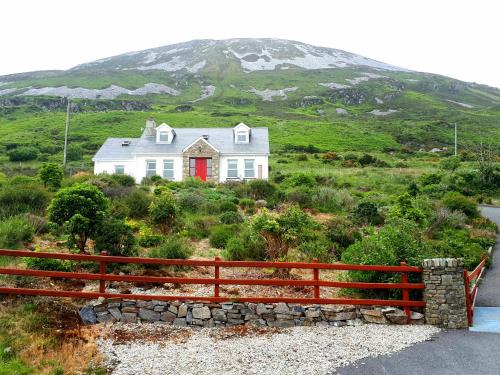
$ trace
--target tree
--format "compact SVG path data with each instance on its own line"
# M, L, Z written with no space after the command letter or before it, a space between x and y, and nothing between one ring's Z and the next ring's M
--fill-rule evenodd
M108 200L98 188L92 185L81 184L62 189L57 192L48 208L49 220L60 225L64 225L66 232L70 235L69 245L75 245L79 249L80 253L84 253L87 240L93 236L105 216L108 206Z
M62 167L54 163L45 163L38 169L38 174L40 178L43 182L45 187L50 187L56 189L60 188L64 173Z
M94 236L95 246L95 250L100 251L104 250L108 252L108 255L119 256L133 256L137 254L136 249L136 241L134 236L132 227L123 221L125 220L111 217L104 220L98 228Z
M177 202L175 198L171 193L167 192L163 192L161 195L155 198L149 207L149 211L152 222L160 227L160 231L164 234L167 234L171 232L177 218L179 214L179 208Z

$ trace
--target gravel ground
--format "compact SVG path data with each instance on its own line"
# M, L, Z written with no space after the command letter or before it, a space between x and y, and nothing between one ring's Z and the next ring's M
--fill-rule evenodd
M247 328L205 329L196 330L154 325L123 325L115 324L99 343L112 375L155 374L200 374L288 374L314 375L334 373L336 369L364 358L390 354L399 351L416 343L431 339L440 329L430 326L392 326L368 324L354 327L297 327L288 329L272 330L260 328L251 329Z

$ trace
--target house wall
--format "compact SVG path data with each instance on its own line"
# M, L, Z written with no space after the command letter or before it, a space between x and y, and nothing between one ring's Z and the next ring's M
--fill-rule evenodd
M146 160L156 160L156 174L163 177L163 160L174 160L174 181L182 181L183 176L182 175L183 166L182 163L182 157L180 156L163 155L149 156L140 155L136 157L134 164L134 171L133 175L137 183L140 183L146 175Z
M132 160L125 161L95 161L94 166L94 174L102 174L100 173L114 174L115 170L115 165L124 165L125 169L124 173L133 176L135 171L135 162Z
M185 178L189 177L189 159L198 157L205 158L212 158L212 176L207 176L207 181L211 181L215 182L219 181L219 173L220 159L219 152L210 145L205 141L200 139L183 152L183 167L182 174Z
M219 182L223 182L227 180L228 159L238 159L238 176L240 179L244 179L244 159L255 159L255 175L258 179L258 166L262 165L262 179L268 179L268 156L256 155L225 155L220 157L219 176Z

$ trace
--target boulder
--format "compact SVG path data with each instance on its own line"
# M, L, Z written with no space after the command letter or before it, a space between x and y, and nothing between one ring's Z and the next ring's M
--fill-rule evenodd
M155 311L143 308L140 308L139 311L139 317L141 320L148 321L159 321L160 319L160 313Z
M275 307L274 308L274 312L277 314L290 314L290 310L287 304L285 303L277 303Z
M83 324L88 325L95 324L97 321L97 317L95 312L92 306L85 306L79 311L79 315L83 323Z
M136 323L137 321L137 314L135 313L126 313L126 312L121 314L121 318L120 321L124 323Z
M192 311L192 315L194 319L210 319L211 317L211 313L209 308L205 306L201 307L193 308Z
M179 318L186 317L188 310L188 306L185 304L181 304L178 308L177 315Z

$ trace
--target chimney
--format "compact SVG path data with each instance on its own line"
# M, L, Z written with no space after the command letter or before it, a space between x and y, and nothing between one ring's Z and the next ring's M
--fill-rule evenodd
M152 117L150 117L146 122L146 127L144 133L147 136L155 136L156 132L156 123Z

